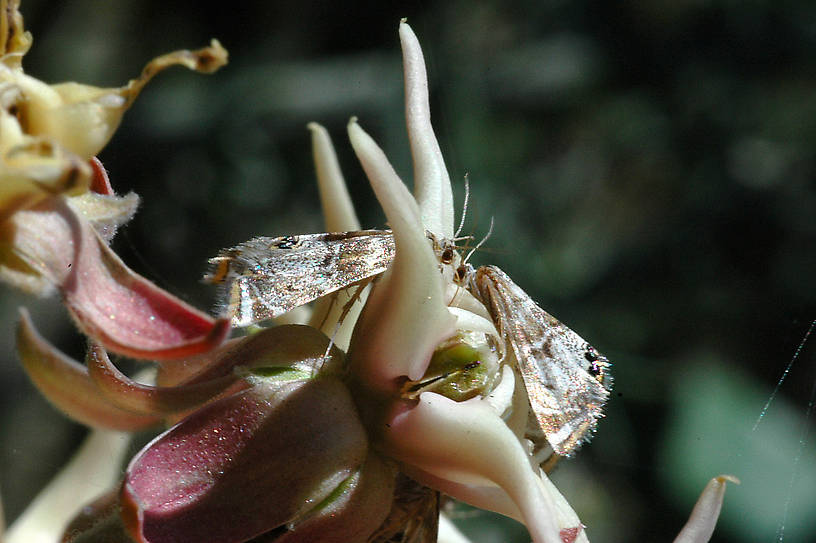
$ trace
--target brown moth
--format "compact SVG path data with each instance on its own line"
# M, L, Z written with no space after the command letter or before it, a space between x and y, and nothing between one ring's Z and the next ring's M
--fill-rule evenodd
M592 435L612 386L608 360L578 335L540 307L500 269L494 266L485 266L475 269L467 263L457 268L454 280L486 306L498 331L510 348L502 353L507 359L512 353L527 390L532 413L554 452L563 456L570 455ZM246 326L281 315L299 306L336 291L367 282L386 270L394 258L395 248L392 232L385 230L365 230L354 232L313 234L272 238L259 237L223 251L209 262L214 266L205 280L223 285L224 295L223 312L230 316L235 326ZM429 232L428 237L441 264L452 264L456 256L452 242L439 239Z

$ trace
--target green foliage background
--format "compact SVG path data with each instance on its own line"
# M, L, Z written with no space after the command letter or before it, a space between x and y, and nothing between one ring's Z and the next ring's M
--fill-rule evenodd
M816 461L813 417L805 419L816 376L816 347L810 342L764 419L752 429L776 382L816 313L816 59L816 4L805 1L524 1L508 3L491 0L410 3L246 2L209 9L198 2L120 0L116 2L24 0L22 10L36 41L24 64L28 72L50 82L73 80L116 87L137 74L146 60L172 49L201 46L217 36L231 53L230 65L211 78L177 70L160 76L139 99L102 157L118 192L136 191L144 200L138 216L117 238L114 248L139 272L200 307L212 307L214 293L199 281L210 255L253 236L322 231L306 123L318 120L331 131L364 227L382 227L384 218L345 139L345 122L356 114L410 184L410 160L403 120L398 20L406 15L422 42L429 67L435 126L461 203L466 171L472 190L467 230L480 238L494 216L495 232L473 263L499 265L545 307L614 360L615 393L593 443L560 467L553 477L579 513L593 542L671 541L709 476L733 472L744 484L729 488L715 542L772 541L782 519L788 543L816 539ZM79 358L84 346L56 301L35 301L4 288L0 297L0 348L0 477L7 520L13 519L77 444L83 433L39 398L13 359L13 330L17 305L28 304L48 337ZM483 513L457 508L457 522L479 542L528 541L524 528Z

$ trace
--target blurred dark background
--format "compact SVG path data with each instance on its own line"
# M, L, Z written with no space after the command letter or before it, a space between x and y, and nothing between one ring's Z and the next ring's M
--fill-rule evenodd
M200 47L216 36L230 52L230 65L211 77L176 69L157 77L136 103L101 157L118 192L136 191L144 201L134 221L120 232L113 246L130 266L165 288L200 307L212 307L214 291L199 282L210 256L253 235L322 232L306 122L319 121L331 131L364 227L382 227L384 218L345 137L345 123L354 114L382 146L406 182L411 183L410 155L404 129L398 20L406 16L423 44L429 70L435 126L461 208L464 174L470 174L471 200L466 230L481 238L493 216L496 230L473 264L497 263L538 302L614 360L615 393L593 441L552 476L577 511L594 542L669 541L677 534L707 479L722 472L737 475L744 484L729 488L714 542L773 541L781 522L788 542L816 541L816 436L808 407L816 377L816 346L811 338L763 419L754 427L778 380L816 314L816 4L806 1L513 2L490 0L413 3L244 2L234 9L178 1L56 2L24 0L22 10L35 42L24 63L27 72L49 82L69 80L117 87L136 75L148 59L174 49ZM83 344L56 300L36 301L2 287L0 312L6 324L0 332L0 478L7 521L13 520L75 448L84 433L41 400L17 365L12 344L17 305L33 306L35 320L50 339L78 357ZM479 542L529 541L522 528L488 514L458 509L457 522Z

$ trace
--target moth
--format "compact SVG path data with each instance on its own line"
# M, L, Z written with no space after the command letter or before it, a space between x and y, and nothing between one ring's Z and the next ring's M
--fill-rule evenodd
M528 394L532 414L554 452L567 457L590 437L600 417L611 387L608 360L578 335L540 307L500 269L494 266L485 266L475 269L468 264L461 264L456 271L453 279L485 305L499 333L510 347L502 355L514 357ZM224 286L222 312L231 316L234 326L245 326L281 315L299 306L336 291L367 282L384 272L394 259L395 249L392 232L385 230L365 230L353 232L312 234L271 238L259 237L225 250L210 260L212 270L205 280ZM440 264L452 264L456 256L453 242L439 239L429 232L428 237Z
M369 536L368 543L436 543L438 536L438 525L440 510L440 493L416 482L400 472L397 476L394 494L394 499L391 510L382 524L374 533Z
M280 316L297 307L336 291L364 282L385 271L394 257L395 251L393 236L390 231L365 230L354 232L313 234L278 237L257 237L232 248L224 250L209 261L212 266L211 273L205 276L205 281L223 285L224 306L220 310L231 317L233 326L241 327Z

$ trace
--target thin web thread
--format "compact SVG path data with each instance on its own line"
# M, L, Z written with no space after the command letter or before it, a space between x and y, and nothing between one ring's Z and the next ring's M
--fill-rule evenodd
M777 527L776 536L777 543L783 543L785 531L795 483L798 478L800 465L807 443L809 431L809 424L816 401L816 382L814 380L805 414L802 423L802 429L800 433L798 449L793 461L791 477L789 481L787 495L784 503L782 517ZM756 431L785 380L789 374L795 361L799 358L810 336L816 327L816 319L814 319L794 352L767 401L763 407L751 431Z
M794 484L798 478L800 462L807 444L807 440L809 432L809 424L810 420L816 400L816 379L811 389L811 393L804 418L802 422L802 429L800 435L797 453L794 459L793 468L789 484L788 492L783 511L783 516L777 529L777 542L783 542L785 527L793 494Z
M765 416L770 406L788 375L789 374L794 363L799 357L809 337L816 327L816 319L814 319L794 353L779 379L775 387L761 411L752 429L752 433L756 431L760 423Z

